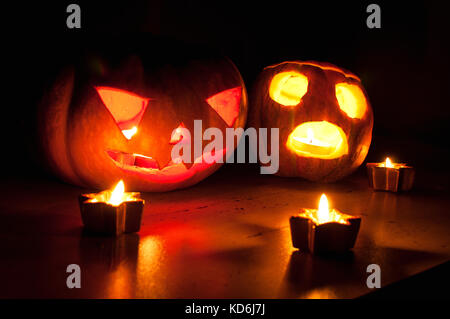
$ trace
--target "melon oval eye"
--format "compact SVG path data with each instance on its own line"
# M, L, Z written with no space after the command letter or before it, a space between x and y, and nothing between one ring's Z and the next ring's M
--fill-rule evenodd
M367 108L367 104L365 96L359 86L353 84L343 83L338 83L335 88L337 101L341 110L347 114L350 118L354 118L361 119L364 115Z
M272 99L276 102L284 106L294 106L299 104L303 96L307 93L308 87L308 78L304 75L300 73L292 71L287 72L283 72L276 75L272 78L269 89L269 94Z

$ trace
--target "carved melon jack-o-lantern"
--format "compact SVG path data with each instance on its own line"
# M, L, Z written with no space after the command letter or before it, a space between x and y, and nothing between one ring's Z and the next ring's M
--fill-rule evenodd
M332 182L347 175L356 169L366 157L371 141L373 122L373 113L366 93L358 77L351 73L328 63L294 61L282 63L265 68L259 77L253 89L251 102L253 107L249 116L249 125L259 128L279 128L279 170L277 174L283 176L298 176L314 181Z
M163 65L144 56L124 56L119 62L96 56L64 70L41 101L41 123L40 134L45 155L52 168L65 180L74 184L102 189L109 188L122 178L129 190L152 191L167 191L190 186L204 179L220 167L221 163L210 161L211 156L217 160L234 151L225 148L225 129L229 127L243 127L246 121L247 109L246 89L237 68L226 58L193 59L186 61L177 61L175 65ZM202 120L201 134L210 127L221 128L224 138L222 149L211 149L194 159L193 138L189 139L186 129L194 136L194 120ZM172 149L177 143L191 143L190 162L171 158ZM202 140L202 150L210 142Z

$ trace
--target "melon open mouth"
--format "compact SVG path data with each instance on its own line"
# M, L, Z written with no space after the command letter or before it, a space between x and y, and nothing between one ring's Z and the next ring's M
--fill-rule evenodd
M336 125L326 121L314 121L303 123L297 126L289 135L286 144L288 149L295 152L298 156L325 159L333 159L338 158L348 153L348 144L346 135L341 128Z

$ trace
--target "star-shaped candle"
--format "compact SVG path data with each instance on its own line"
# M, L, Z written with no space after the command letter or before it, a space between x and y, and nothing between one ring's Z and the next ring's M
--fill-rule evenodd
M328 205L328 200L325 194L321 195L318 209L301 208L299 214L290 218L290 227L293 246L301 250L307 250L315 254L326 253L330 252L335 253L343 252L353 248L359 231L361 218L345 214L335 209L330 209Z
M137 232L140 230L141 220L144 204L144 200L140 198L140 193L136 192L125 192L125 186L122 180L112 189L103 191L98 193L83 194L79 196L79 202L82 220L86 229L93 232L114 235L119 235L123 233Z
M367 168L369 180L369 186L376 190L396 192L401 191L407 191L411 189L413 185L415 174L414 168L403 163L393 163L387 156L385 162L377 163L367 163Z

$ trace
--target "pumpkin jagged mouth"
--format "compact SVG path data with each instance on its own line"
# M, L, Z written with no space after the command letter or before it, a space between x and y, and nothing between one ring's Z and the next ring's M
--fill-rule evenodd
M346 135L341 128L336 125L326 121L313 121L311 122L306 122L299 125L292 131L288 137L286 144L288 148L299 156L326 159L333 159L338 158L348 153L348 144Z
M194 163L189 170L182 160L171 160L168 164L161 168L158 161L150 157L144 155L133 153L127 153L122 151L108 150L106 152L116 165L122 169L130 171L137 171L150 173L163 172L161 173L171 172L175 169L185 171L190 170L198 164L206 164L208 167L216 162L205 161L206 158L210 159L213 158L223 158L223 156L226 152L226 148L213 153L209 152L204 153L201 157L195 159Z
M159 164L156 160L150 157L138 154L132 153L128 153L120 151L107 150L106 151L109 156L118 166L123 167L128 167L126 166L132 167L152 169L160 169ZM170 163L166 166L172 165L174 163Z

